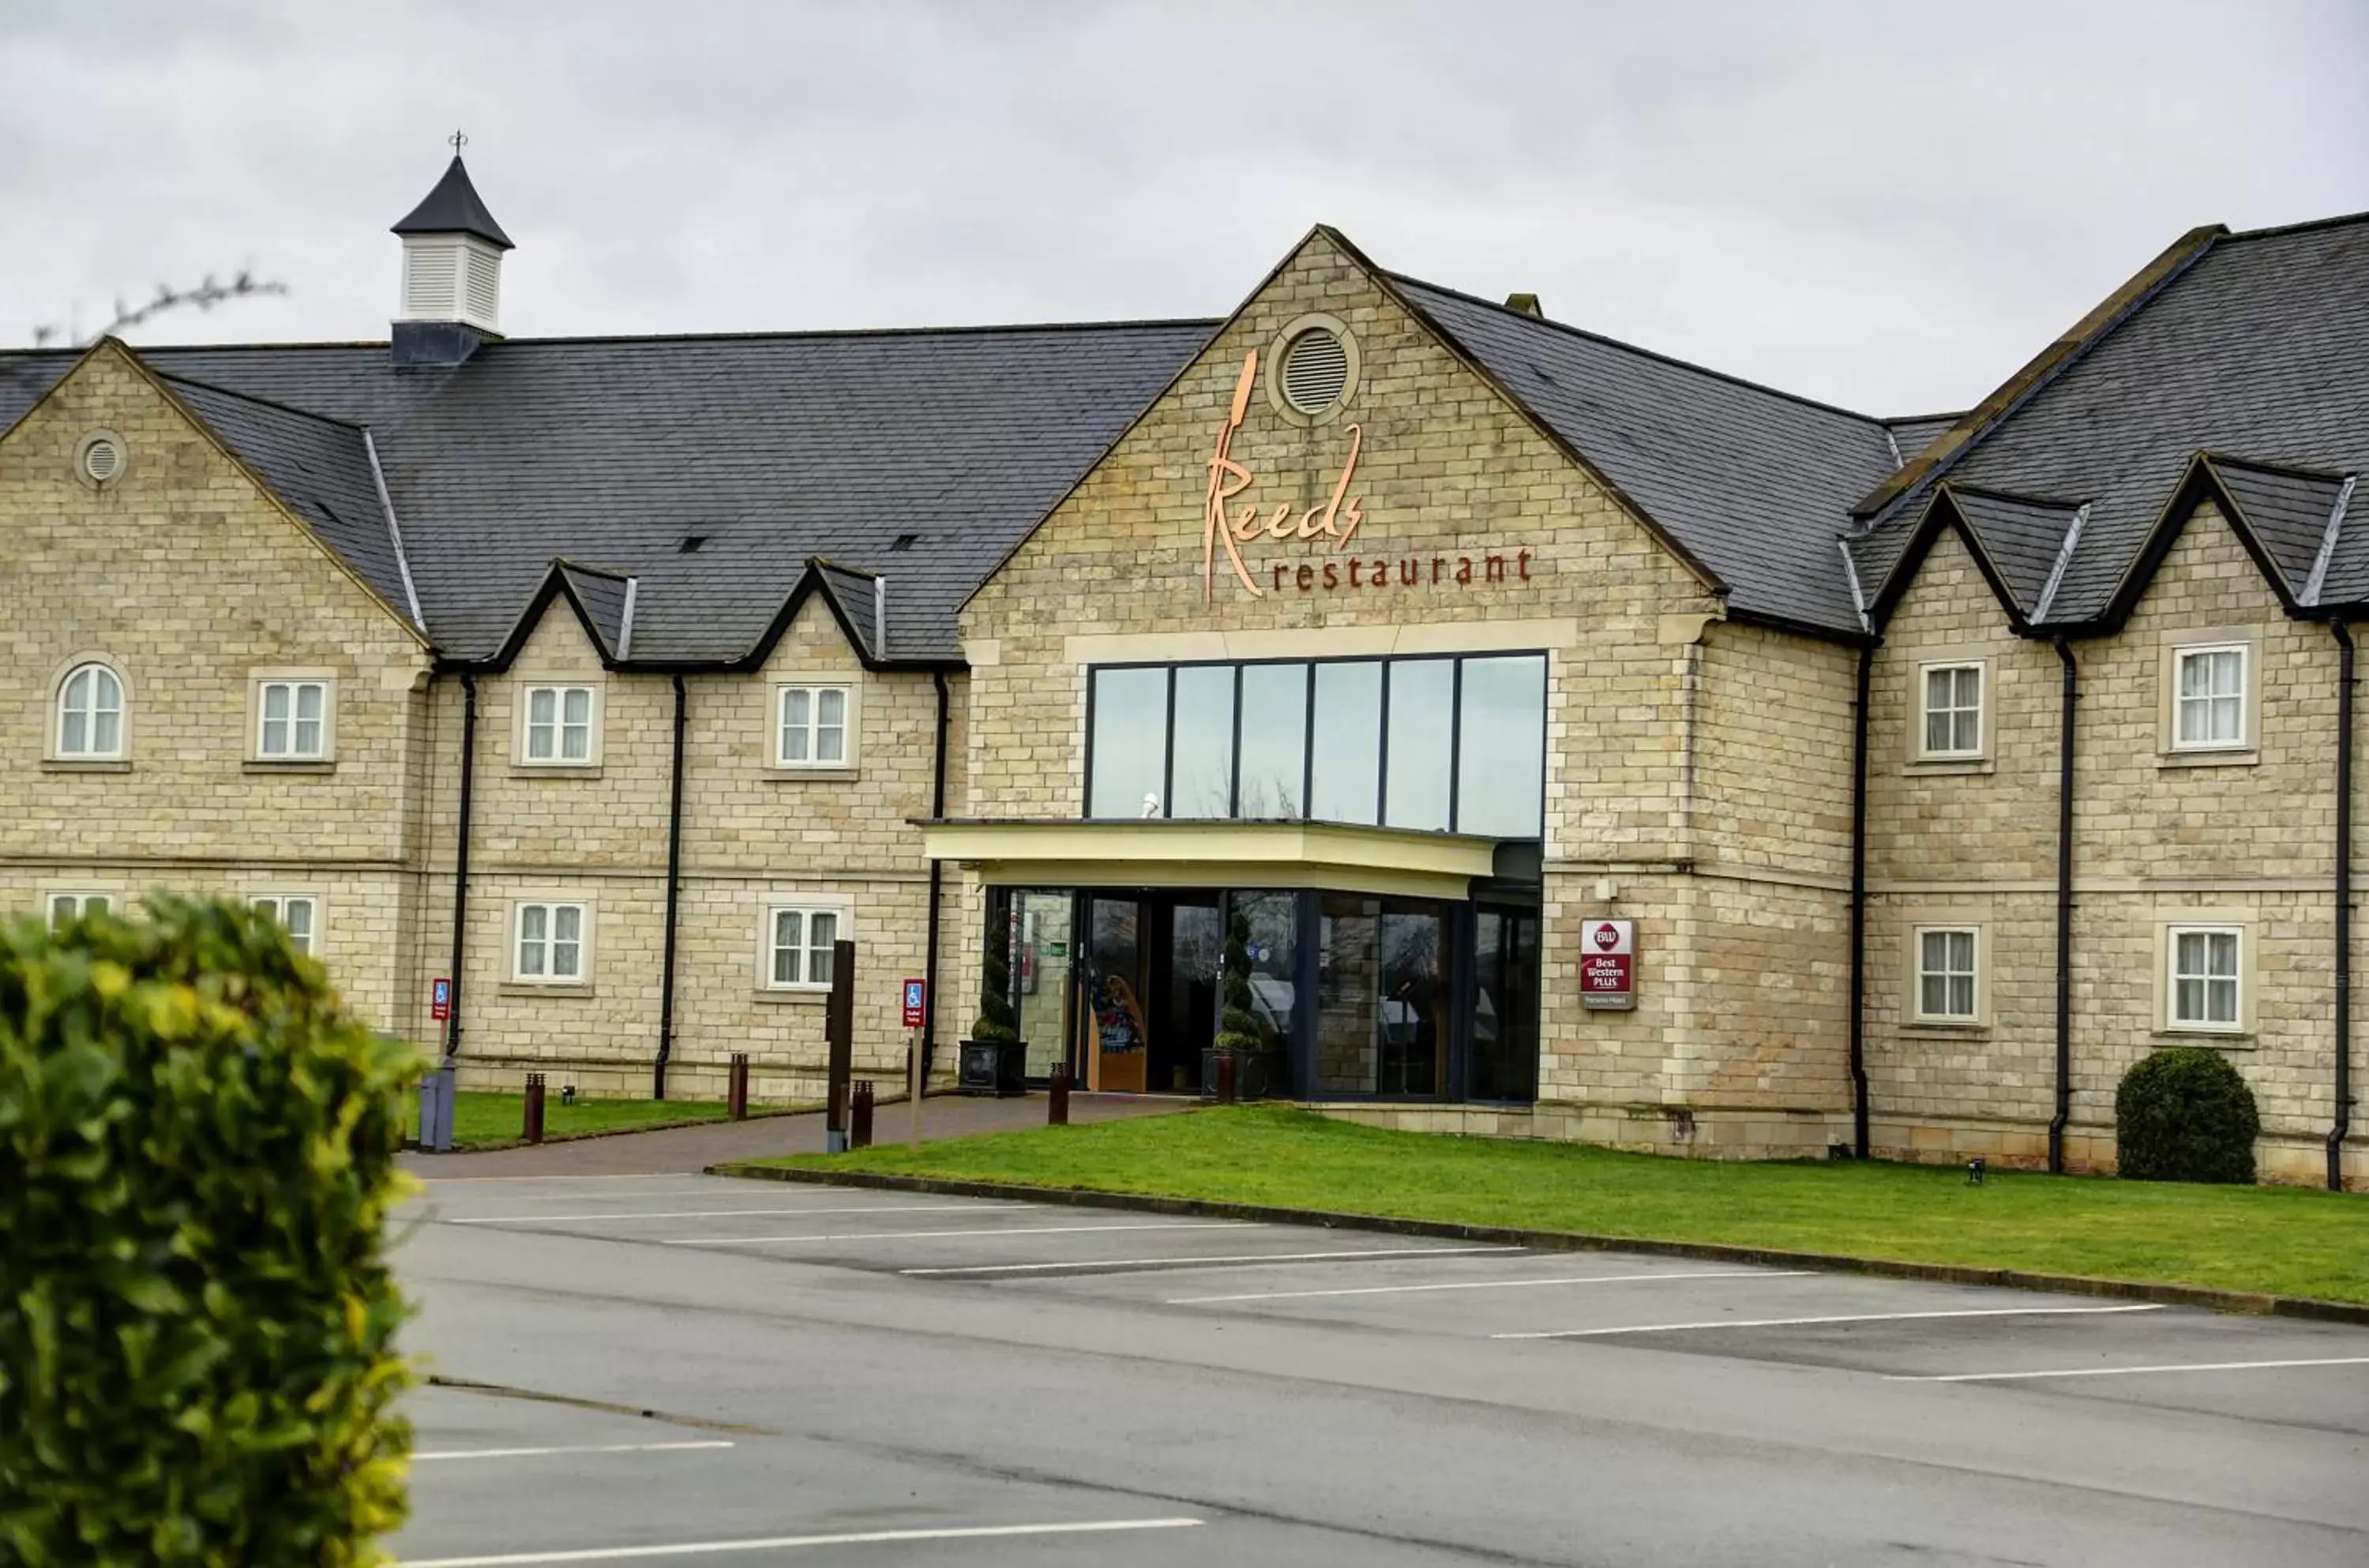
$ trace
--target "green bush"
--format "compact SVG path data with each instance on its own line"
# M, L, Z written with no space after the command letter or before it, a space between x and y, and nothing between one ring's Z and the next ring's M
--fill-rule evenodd
M969 1037L976 1042L1004 1044L1018 1042L1021 1037L1015 1011L1012 1003L1008 951L1011 938L1007 928L999 923L991 933L983 961L981 1003Z
M1252 963L1249 954L1250 925L1248 913L1237 908L1230 916L1223 953L1222 1011L1215 1043L1218 1048L1244 1052L1257 1052L1264 1045L1254 1010L1254 998L1251 982Z
M2118 1173L2129 1179L2251 1185L2257 1179L2253 1147L2260 1125L2254 1098L2236 1069L2216 1051L2186 1046L2157 1051L2134 1066L2123 1077L2115 1098Z
M409 1431L392 1405L408 1377L392 1345L405 1310L382 1258L383 1226L407 1183L395 1165L402 1091L417 1070L409 1047L376 1036L345 1013L316 963L293 953L275 923L242 906L157 897L140 921L97 915L53 933L30 920L0 930L0 1561L26 1564L302 1565L338 1568L382 1562L372 1539L402 1522Z

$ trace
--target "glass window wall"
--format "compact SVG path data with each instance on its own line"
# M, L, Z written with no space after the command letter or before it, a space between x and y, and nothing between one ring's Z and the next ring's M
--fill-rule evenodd
M1174 818L1229 818L1233 774L1236 667L1229 665L1179 667L1174 670L1173 738L1168 815Z
M1166 761L1168 670L1161 668L1117 668L1094 670L1092 696L1093 731L1089 765L1092 787L1087 815L1096 818L1139 818L1164 816L1164 780Z
M1316 667L1310 818L1322 821L1368 824L1378 822L1381 735L1380 727L1382 672L1379 661L1323 663Z
M1250 664L1241 667L1241 761L1236 817L1256 819L1296 819L1305 815L1310 669L1305 663Z
M1446 831L1451 825L1451 782L1455 759L1455 660L1397 660L1388 665L1389 717L1384 821L1390 827Z

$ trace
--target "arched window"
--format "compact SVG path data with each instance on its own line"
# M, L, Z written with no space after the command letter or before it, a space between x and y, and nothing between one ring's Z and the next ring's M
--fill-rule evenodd
M123 693L120 679L104 664L87 663L73 670L59 687L56 754L63 759L108 760L122 756L123 723Z

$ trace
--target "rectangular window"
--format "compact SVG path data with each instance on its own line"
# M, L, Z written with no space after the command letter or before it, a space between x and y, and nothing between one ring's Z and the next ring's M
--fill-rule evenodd
M1163 668L1117 668L1094 670L1092 700L1093 719L1089 759L1091 790L1087 814L1090 818L1131 818L1164 817L1168 670Z
M767 988L772 989L829 989L833 978L833 946L841 936L841 913L835 910L777 906L767 912Z
M286 931L292 948L296 952L308 955L313 953L317 922L317 900L310 896L284 895L267 895L251 899L254 908L276 920Z
M1506 839L1541 838L1546 733L1546 658L1536 654L1469 658L1461 660L1456 830L1463 833Z
M315 761L326 758L327 689L326 681L273 680L259 683L257 756L263 760Z
M2238 927L2173 926L2168 933L2169 980L2167 1024L2171 1028L2235 1032L2241 1027L2240 967L2242 934Z
M1313 820L1358 824L1378 822L1380 760L1381 664L1372 661L1318 664L1315 673L1312 773L1309 816Z
M1223 818L1231 815L1233 756L1235 666L1179 667L1174 672L1168 815L1174 818Z
M1980 756L1983 750L1983 667L1979 664L1928 665L1923 668L1921 693L1922 724L1920 755L1938 758Z
M1309 668L1305 663L1251 664L1242 667L1240 793L1234 815L1250 819L1294 819L1304 816Z
M837 685L792 685L779 688L776 765L784 767L845 767L850 761L850 688Z
M569 902L521 902L516 906L516 947L513 979L524 982L555 984L580 984L585 977L584 947L587 921L586 905Z
M1388 665L1388 753L1384 797L1385 825L1415 830L1446 830L1450 827L1450 785L1455 760L1453 727L1455 670L1453 659L1396 660Z
M2175 750L2236 750L2247 746L2247 647L2236 645L2175 650Z
M593 733L594 692L589 686L533 685L526 688L525 761L556 766L589 765L593 760Z
M1917 960L1915 1017L1919 1022L1971 1024L1979 1018L1977 974L1979 934L1975 928L1959 927L1919 928L1915 933Z
M110 895L95 893L62 893L51 894L48 898L48 919L52 928L63 926L85 916L108 913L111 906Z

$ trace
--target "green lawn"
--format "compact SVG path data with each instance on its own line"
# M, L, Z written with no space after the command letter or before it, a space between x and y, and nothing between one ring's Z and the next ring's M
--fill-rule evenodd
M573 1105L564 1105L555 1091L545 1097L545 1139L718 1120L726 1118L729 1108L722 1102L624 1100L580 1100ZM455 1094L453 1137L455 1148L481 1147L522 1141L523 1094L488 1092L460 1092ZM416 1095L411 1098L407 1132L416 1139L418 1114Z
M1969 1186L1962 1170L1879 1163L1724 1163L1619 1153L1574 1145L1442 1137L1371 1129L1277 1107L1242 1107L951 1140L912 1149L887 1143L853 1155L794 1157L766 1163L1059 1185L1425 1219L1738 1245L2257 1291L2369 1303L2369 1197L2300 1189L2200 1186L1994 1172L1983 1186Z

